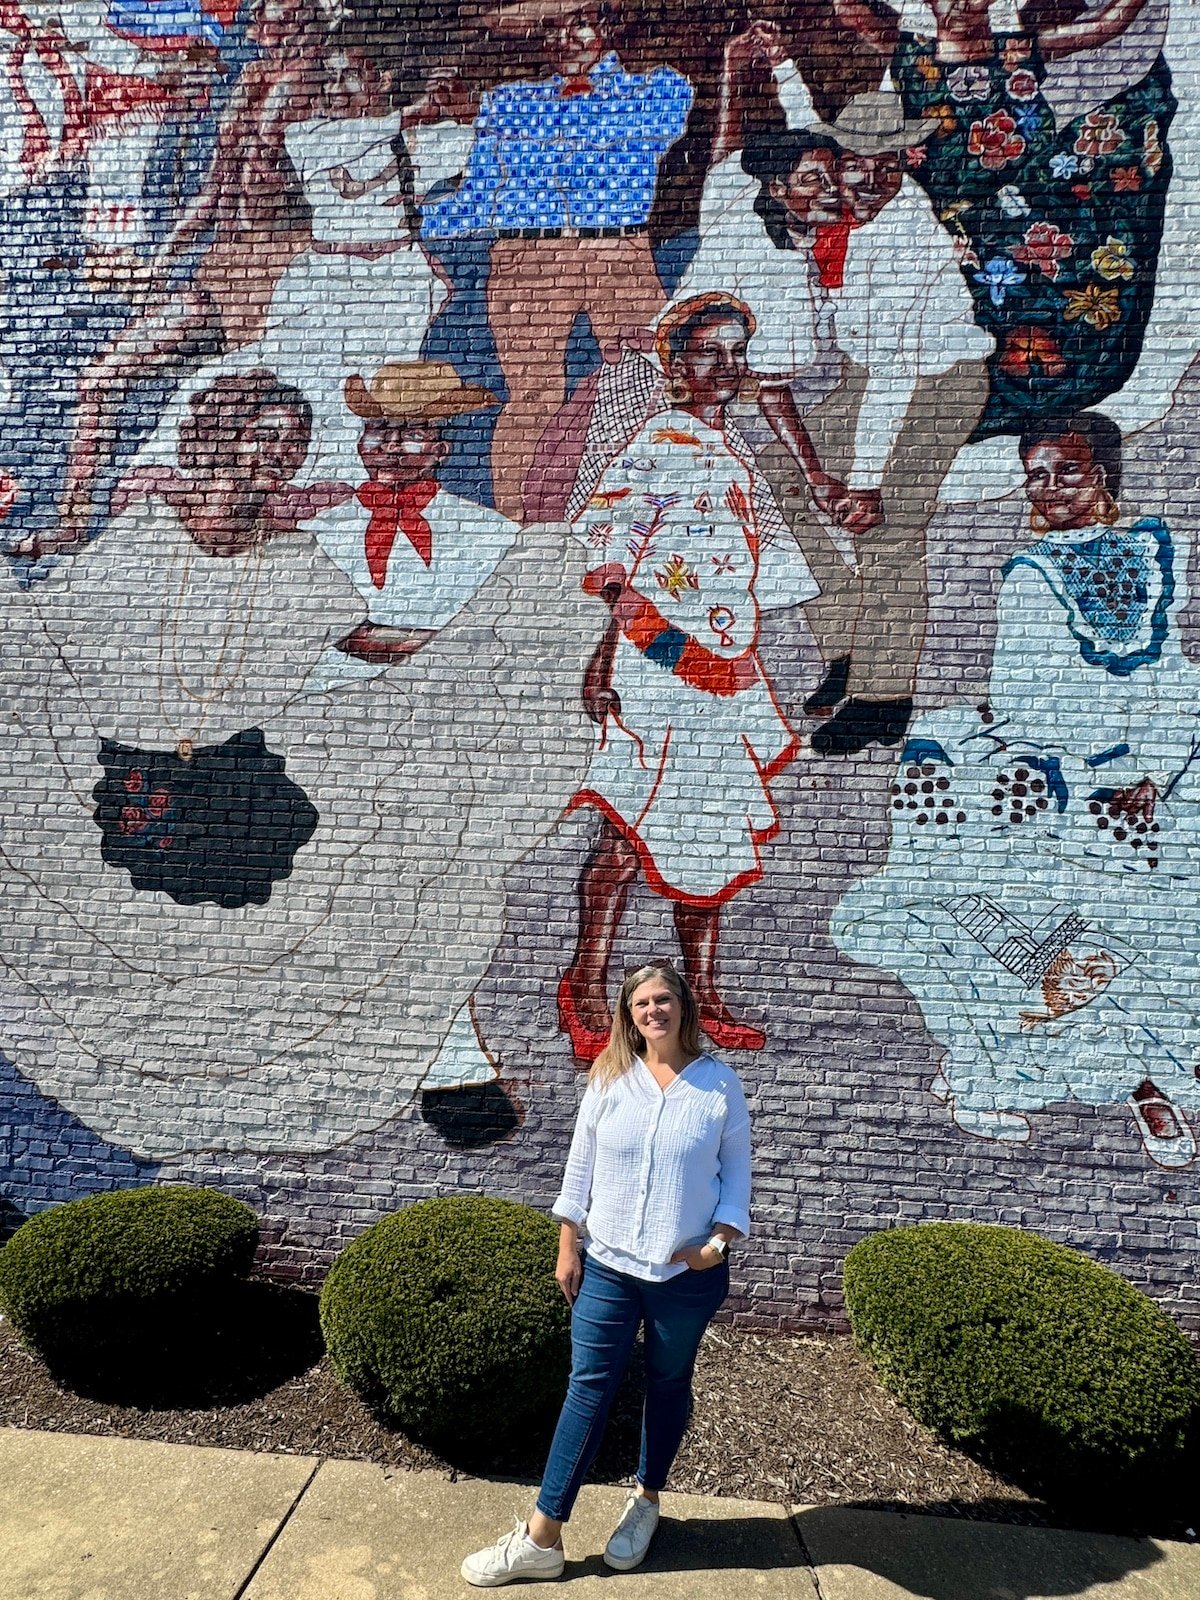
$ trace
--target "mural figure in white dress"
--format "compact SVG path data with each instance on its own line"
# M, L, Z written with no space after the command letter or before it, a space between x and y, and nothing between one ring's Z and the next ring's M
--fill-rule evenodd
M609 605L611 621L585 681L585 704L597 727L597 746L586 781L572 803L601 812L600 836L579 880L580 930L575 955L559 987L560 1022L581 1061L596 1058L611 1023L606 993L608 965L632 883L638 874L673 903L676 927L705 1032L722 1049L761 1049L763 1031L734 1018L718 992L716 970L721 906L761 875L761 847L779 828L768 784L796 755L800 742L778 703L757 651L761 611L810 601L817 592L811 573L727 409L747 378L746 350L756 322L745 304L715 292L680 304L658 324L656 349L664 381L646 397L624 440L606 462L586 453L569 513L588 554L587 588Z
M1120 430L1100 413L1085 413L1032 430L1020 439L1036 539L1005 566L987 708L981 713L955 705L914 723L891 792L892 833L886 865L843 897L830 925L838 946L857 961L895 973L918 1000L928 1031L946 1050L932 1086L965 1133L1019 1143L1032 1138L1030 1114L1059 1101L1128 1105L1148 1157L1165 1168L1187 1165L1197 1154L1188 1112L1200 1106L1200 1024L1193 985L1200 944L1200 713L1200 671L1183 655L1175 620L1186 599L1186 555L1160 516L1119 522Z

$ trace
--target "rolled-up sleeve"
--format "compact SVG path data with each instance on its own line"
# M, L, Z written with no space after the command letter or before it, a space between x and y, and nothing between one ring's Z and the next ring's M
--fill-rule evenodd
M731 1096L728 1114L719 1149L719 1200L713 1214L713 1224L733 1227L744 1237L750 1233L751 1170L751 1124L747 1108L739 1087L736 1099Z
M551 1209L554 1218L572 1223L582 1229L585 1225L590 1206L596 1147L595 1118L598 1096L595 1090L589 1086L580 1105L559 1193Z

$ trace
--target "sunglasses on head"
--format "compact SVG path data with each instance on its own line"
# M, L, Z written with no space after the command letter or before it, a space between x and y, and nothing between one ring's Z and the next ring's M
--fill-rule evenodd
M625 975L626 983L639 973L650 969L676 971L674 961L670 958L652 958L638 964L637 966L627 969Z

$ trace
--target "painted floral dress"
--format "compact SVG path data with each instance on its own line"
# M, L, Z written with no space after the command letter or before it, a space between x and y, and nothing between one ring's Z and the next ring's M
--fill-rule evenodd
M1166 136L1176 105L1163 59L1138 83L1101 107L1078 116L1059 129L1041 88L1046 71L1035 39L1019 35L997 35L994 55L986 61L948 64L937 60L934 40L903 33L891 67L908 116L935 120L939 131L908 157L913 175L928 193L940 219L961 241L963 269L974 298L978 323L996 335L997 349L990 361L991 393L975 437L1019 431L1037 417L1072 412L1096 404L1124 384L1137 360L1153 300L1165 200L1171 167Z
M942 1070L959 1119L1028 1111L1069 1099L1094 1104L1120 1102L1149 1077L1180 1106L1200 1106L1200 1017L1191 984L1200 948L1200 672L1182 653L1173 618L1182 607L1185 560L1161 519L1146 518L1123 530L1100 527L1044 539L1020 552L1005 568L988 706L944 708L915 723L891 788L892 835L885 867L850 890L834 911L830 932L854 960L894 973L917 999L929 1032L946 1048ZM1153 783L1153 806L1131 814L1118 797Z

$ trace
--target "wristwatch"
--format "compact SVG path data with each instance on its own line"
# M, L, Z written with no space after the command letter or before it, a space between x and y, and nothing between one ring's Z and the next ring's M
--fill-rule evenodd
M718 1254L722 1260L726 1259L728 1254L729 1244L728 1240L722 1236L714 1235L707 1242L707 1247L714 1249Z

